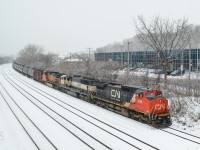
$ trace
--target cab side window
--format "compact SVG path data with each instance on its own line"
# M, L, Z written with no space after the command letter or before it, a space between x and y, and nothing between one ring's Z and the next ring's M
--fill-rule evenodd
M143 97L143 94L141 93L137 96L141 98Z

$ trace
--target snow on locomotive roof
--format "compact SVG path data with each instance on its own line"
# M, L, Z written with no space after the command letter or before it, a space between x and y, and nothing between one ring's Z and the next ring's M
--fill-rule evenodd
M149 89L144 87L138 86L123 85L118 83L109 83L101 82L97 82L94 84L98 87L96 88L104 88L109 87L113 88L111 87L116 88L123 90L132 92L137 91L135 92L139 93L143 92Z
M67 77L67 75L63 75L60 77Z

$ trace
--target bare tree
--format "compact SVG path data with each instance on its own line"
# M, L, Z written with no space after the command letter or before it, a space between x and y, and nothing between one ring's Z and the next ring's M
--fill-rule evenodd
M190 41L191 33L191 25L188 24L188 19L171 20L167 18L161 18L160 16L156 16L149 22L144 19L143 16L138 16L137 20L135 20L135 25L137 33L138 38L145 44L149 46L153 49L157 51L160 60L160 64L163 69L165 73L165 83L164 87L166 88L167 84L167 70L171 61L175 58L176 58L178 54L182 52L183 49L187 47Z
M54 65L58 64L59 62L59 60L58 55L50 52L46 53L45 52L44 48L42 46L34 44L29 44L19 51L18 56L15 61L19 63L20 64L25 65L30 67L34 67L46 69L55 69Z
M60 63L61 72L63 72L69 75L73 75L78 74L82 76L84 76L94 78L105 81L112 82L117 78L117 75L120 67L122 66L118 63L113 61L106 61L96 62L89 58L88 54L84 53L75 53L73 54L72 54L68 57L66 57L64 62Z
M43 66L48 69L54 69L55 71L57 70L53 68L55 68L54 65L56 65L60 62L58 62L59 60L58 55L50 52L46 53L48 54L44 54L41 56L41 60L39 60L41 64L42 62L43 64Z
M192 33L191 42L191 46L194 48L199 48L200 44L200 25L195 25L197 26L193 25L192 28Z
M44 48L41 46L34 44L29 44L26 46L21 50L20 51L16 60L19 63L23 65L31 66L32 67L37 66L37 64L41 58L43 53L44 53Z
M13 56L1 56L0 54L0 64L9 63L13 61Z
M75 67L78 69L78 73L84 76L91 77L93 74L93 63L94 63L91 58L90 58L88 54L84 53L76 53L72 54L71 58L74 58L71 60L74 60L74 64L78 65Z
M112 61L106 61L102 62L96 62L95 65L94 72L95 74L93 75L101 80L107 81L108 82L112 82L116 81L118 74L119 69L122 68L120 64L118 62Z

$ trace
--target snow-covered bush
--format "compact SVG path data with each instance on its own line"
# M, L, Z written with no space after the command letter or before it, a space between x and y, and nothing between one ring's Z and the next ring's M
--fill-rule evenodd
M188 97L176 96L178 97L173 97L169 99L170 101L170 110L173 121L180 123L187 126L192 127L194 123L200 123L200 98Z

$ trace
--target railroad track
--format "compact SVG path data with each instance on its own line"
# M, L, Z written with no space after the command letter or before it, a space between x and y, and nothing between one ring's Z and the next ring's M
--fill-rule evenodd
M47 93L23 80L17 77L16 77L11 73L14 78L34 91L40 94L52 102L66 110L80 118L85 121L86 121L91 124L98 128L120 140L129 145L137 149L141 149L140 148L132 144L133 142L131 143L121 138L121 135L123 138L125 135L127 139L127 137L132 140L131 141L135 140L141 144L141 143L145 145L147 149L159 149L155 147L133 136L118 129L117 128L110 125L88 114L78 109L55 97L48 93ZM56 102L55 99L56 100L63 103L62 104L66 105L71 108L77 111L82 114L83 114L92 119L92 121L83 117L79 114L71 110ZM120 136L118 136L103 128L98 125L96 125L100 123L107 127L108 128L109 127L110 128L116 132L120 133ZM53 100L46 96L47 95L54 99L54 100ZM93 123L95 119L98 123ZM13 79L12 82L14 82ZM46 95L43 94L45 93Z
M194 137L200 139L200 137L195 135L190 134L186 132L176 129L172 128L173 127L168 127L169 129L174 130L178 132L183 133L192 137Z
M41 145L36 142L35 137L34 138L32 134L31 136L30 130L29 132L27 128L23 123L18 116L9 103L2 91L0 91L0 94L8 107L21 126L32 142L38 150L42 149L41 148ZM2 88L10 98L18 109L20 110L27 119L27 120L31 122L31 123L39 132L44 138L45 139L46 139L51 146L52 147L48 147L49 149L52 148L58 150L58 149L53 143L41 130L31 119L23 110L11 96L7 90L6 90L2 84L1 82L0 85ZM46 147L48 146L45 143Z
M34 105L38 108L43 112L57 123L66 130L82 142L90 149L96 149L94 148L89 144L87 143L77 135L71 131L58 121L53 117L50 115L35 103L27 96L17 88L16 89L17 84L13 82L11 83L9 80L7 75L6 75L7 77L4 76L6 74L2 73L5 79L5 80L9 82L10 84L11 85L20 93L28 100ZM106 145L103 143L102 144L99 140L99 143L105 147L104 150L105 148L108 149L112 149ZM91 135L91 139L92 138L98 142L98 141L95 137L94 139ZM79 130L83 131L85 134L90 135L88 134L84 131L81 129ZM25 90L21 88L24 92ZM19 85L18 87L20 88ZM74 126L76 126L75 124Z
M162 131L167 133L178 137L189 141L200 145L200 137L199 137L195 135L190 134L176 129L169 127L166 129L159 129Z

